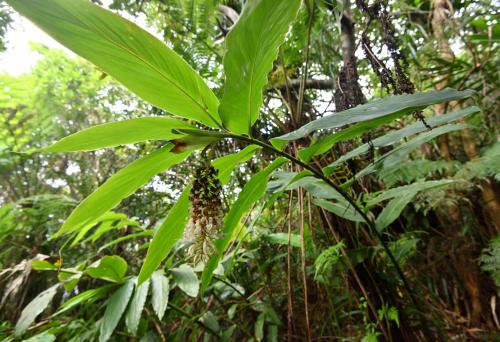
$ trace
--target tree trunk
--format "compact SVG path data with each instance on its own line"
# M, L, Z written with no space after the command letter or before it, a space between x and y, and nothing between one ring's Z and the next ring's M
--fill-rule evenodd
M345 110L366 102L360 86L358 80L359 77L357 69L357 63L355 55L355 47L356 45L354 32L354 21L351 10L351 5L349 0L344 0L344 11L341 20L341 45L342 49L343 65L339 72L336 82L335 97L336 112Z

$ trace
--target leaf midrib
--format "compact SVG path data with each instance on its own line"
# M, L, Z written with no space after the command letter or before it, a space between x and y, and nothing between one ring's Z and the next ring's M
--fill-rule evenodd
M214 122L216 126L220 126L218 122L214 118L207 109L207 105L203 100L203 106L197 101L179 85L174 82L171 79L155 66L145 60L136 53L132 51L125 46L107 37L108 36L96 27L93 29L88 25L82 21L70 11L64 8L62 8L72 16L78 25L79 23L82 27L90 32L95 32L97 33L112 45L117 47L123 50L139 60L164 78L168 82L180 91L188 98L193 102ZM144 30L134 23L130 23L134 26L140 30ZM98 6L91 3L91 6L95 6L102 10L106 10ZM151 34L146 31L144 32L149 35ZM116 15L114 13L110 12L112 15ZM155 37L152 38L156 39ZM191 71L195 72L194 70Z

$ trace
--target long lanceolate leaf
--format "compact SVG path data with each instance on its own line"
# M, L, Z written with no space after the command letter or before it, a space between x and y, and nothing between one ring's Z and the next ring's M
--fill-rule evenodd
M123 84L132 91L150 103L171 113L183 117L196 120L212 127L220 127L220 118L217 113L218 100L199 75L179 56L156 38L133 23L86 0L7 0L9 4L62 44L93 63Z
M100 287L82 292L63 303L60 308L53 316L61 314L67 311L72 309L81 304L87 303L91 303L102 297L107 292L114 286L112 285L105 285Z
M131 334L135 335L137 331L142 313L145 304L149 289L149 280L140 285L136 285L134 296L133 296L128 309L125 321L128 330Z
M167 217L154 236L147 253L145 260L138 277L138 283L141 284L150 277L170 251L174 245L182 236L189 214L189 193L192 186L188 186L183 192L178 200L169 213Z
M195 272L192 267L186 264L179 265L179 267L172 269L172 274L175 281L179 288L188 295L194 298L198 295L199 289L199 281L197 277Z
M48 289L41 293L36 297L24 308L18 321L15 327L15 332L18 336L23 334L34 321L38 315L42 313L47 307L52 300L55 295L60 284L56 284Z
M291 182L285 189L291 191L289 190L294 190L300 187L311 193L315 197L325 199L332 199L338 202L345 202L345 198L338 192L327 184L322 180L311 176L307 176Z
M372 141L372 146L375 148L389 146L409 136L423 132L428 128L421 122L419 121L413 124L396 131L390 132ZM437 126L455 121L473 113L477 113L481 110L477 107L473 106L465 109L459 110L446 114L432 117L426 120L427 124L432 128ZM371 147L369 143L366 143L347 153L333 163L328 166L333 167L350 159L369 152Z
M271 71L273 62L276 58L278 49L282 43L291 23L294 19L300 6L301 0L248 0L238 21L227 37L226 42L227 51L224 60L224 68L226 75L226 82L224 88L224 94L219 110L225 127L237 134L248 134L253 123L257 120L262 102L262 91L267 81L267 75Z
M371 164L366 167L355 175L355 178L363 177L374 172L379 169L392 166L403 161L406 156L421 145L441 135L451 132L463 129L469 128L472 126L465 124L450 124L422 133L405 143L391 151L379 157ZM323 170L325 174L330 174L333 169L327 166Z
M219 172L218 176L223 186L229 182L232 173L238 164L246 161L250 159L260 147L255 145L249 145L242 150L237 153L229 154L214 160L212 163L215 169Z
M152 296L151 303L152 301L152 306L160 321L161 321L166 310L168 304L169 290L169 279L164 275L162 270L158 270L153 273L151 277L152 281Z
M401 214L404 209L412 200L415 196L417 192L406 192L397 197L392 200L387 204L379 215L376 220L376 228L378 231L382 231L398 218Z
M186 122L172 118L162 117L145 117L104 124L91 127L68 136L42 150L44 152L62 152L87 151L153 140L170 140L183 136L178 133L173 132L174 129L193 128Z
M232 237L234 230L240 222L243 216L251 207L251 206L263 196L270 176L273 171L285 163L285 158L278 158L264 169L252 177L248 183L244 187L235 203L224 219L224 223L223 232L225 236L218 245L219 251L223 251Z
M419 181L415 183L385 190L375 197L369 200L366 204L367 208L370 209L376 205L382 202L387 200L396 198L402 194L409 193L416 193L439 187L448 186L456 182L455 180L445 179L440 180L426 181Z
M341 194L327 184L322 180L311 176L307 176L294 181L286 187L286 190L293 190L302 187L312 195L315 197L313 203L335 214L340 217L356 222L366 222L363 218L356 210L353 206L349 204ZM336 201L334 202L326 201L327 198Z
M66 220L58 233L61 234L76 231L82 227L95 222L99 217L119 204L121 200L127 197L133 193L139 188L144 185L155 175L183 161L191 152L185 152L178 154L169 151L174 146L168 143L166 146L148 155L137 160L121 170L110 178L96 190L80 203Z
M313 202L314 204L319 206L326 210L331 212L338 216L354 222L365 222L364 218L350 205L345 203L339 202L335 203L322 199L314 199Z
M100 331L99 342L106 342L110 338L112 334L119 322L124 312L127 307L133 292L135 285L134 279L129 279L126 283L119 288L110 298L108 301L104 315L101 322Z
M399 117L417 110L421 110L430 105L462 99L472 96L475 93L469 90L462 91L458 91L451 89L446 89L438 91L392 96L378 100L327 116L321 118L311 122L292 132L274 139L274 140L289 141L299 139L307 135L312 132L322 129L329 129L341 127L345 125L364 122L371 123L368 128L373 128L377 126L391 121ZM365 131L360 129L360 134Z

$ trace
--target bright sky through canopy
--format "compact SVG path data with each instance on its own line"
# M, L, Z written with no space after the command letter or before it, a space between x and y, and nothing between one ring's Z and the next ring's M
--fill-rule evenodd
M69 55L74 55L71 51L65 48L28 20L14 12L11 16L14 20L7 31L6 38L7 50L0 54L0 73L4 72L14 76L27 72L34 66L41 56L36 52L32 51L30 47L30 42L39 43L43 44L51 48L57 48L65 50ZM157 36L159 35L147 25L144 17L132 18L124 13L120 13L151 33ZM112 2L112 0L103 0L104 7L108 7Z
M63 48L60 44L46 34L26 19L21 17L16 12L13 16L14 20L6 34L7 42L7 50L0 54L0 72L4 72L13 75L17 75L29 71L36 63L40 56L30 48L30 42L41 43L52 48ZM68 52L70 50L64 49Z

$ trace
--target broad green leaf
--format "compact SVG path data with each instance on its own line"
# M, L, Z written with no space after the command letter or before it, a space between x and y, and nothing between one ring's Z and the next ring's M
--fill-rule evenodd
M266 318L266 314L264 313L260 313L254 326L254 333L258 341L262 341L262 340L264 337L264 326Z
M393 199L389 202L378 216L375 223L376 229L380 232L382 231L399 217L404 208L410 203L417 193L419 191L415 191L409 192L402 193L398 196Z
M155 175L164 171L174 165L183 161L191 152L186 152L179 154L171 153L172 143L167 145L152 153L135 161L115 174L79 204L67 219L57 234L59 235L73 231L77 231L80 228L93 223L103 214L117 206L121 200L127 197L133 193L139 188L144 185Z
M259 301L252 305L253 309L260 312L264 313L266 316L266 321L272 324L279 325L283 324L282 323L279 316L273 308L269 303L265 303L261 301Z
M309 147L299 150L299 157L305 161L309 161L311 157L322 154L330 150L336 144L343 141L357 137L366 132L371 130L385 122L379 122L380 119L376 120L368 121L358 123L348 128L335 133L315 142ZM427 129L423 123L419 121L398 131L388 133L383 136L372 141L374 145L376 144L386 146L392 141L396 142L398 138L401 139L406 136L422 132ZM433 127L445 124L454 121L471 114L480 111L478 107L473 106L462 110L458 110L447 114L427 118L426 122ZM359 152L366 153L368 144L365 144L350 152L349 155L354 154ZM390 116L387 122L393 120ZM347 155L342 157L347 158ZM339 163L337 160L335 163Z
M37 316L41 314L47 307L57 292L59 285L58 283L44 291L39 294L25 307L21 313L20 317L17 322L15 328L15 335L18 336L22 335L29 327L33 323Z
M426 131L427 127L421 122L419 121L415 123L396 131L389 132L382 136L373 140L372 144L374 148L390 146L403 139L412 135ZM443 115L439 115L426 119L427 124L432 128L455 121L466 116L480 111L479 107L470 107L465 109L459 110ZM370 152L370 145L366 143L344 155L328 166L329 167L333 167L341 163L358 156Z
M375 247L364 247L346 250L347 257L352 266L355 266L370 258L371 258L376 254L376 250Z
M154 310L157 315L159 320L161 321L167 308L169 296L169 279L165 276L161 270L153 272L151 279L152 279L152 305Z
M264 169L253 176L245 185L243 189L238 196L238 198L229 211L225 216L223 229L224 237L215 242L218 249L219 253L211 257L204 268L202 275L202 280L201 291L203 293L209 283L223 253L227 247L233 234L235 228L239 225L243 215L251 209L252 205L260 199L264 195L268 181L273 171L285 163L286 159L279 157Z
M185 122L171 118L163 117L146 117L103 124L88 128L68 136L50 146L41 150L44 152L63 152L88 151L122 145L131 144L152 140L169 140L181 136L172 130L183 128L192 128L189 124Z
M60 308L54 315L55 316L70 310L83 303L91 303L102 297L105 294L111 289L113 285L106 285L95 289L91 289L81 293L71 298L63 304Z
M438 173L441 174L448 174L456 172L462 165L459 161L455 160L451 161L441 160L413 159L409 159L403 163L399 163L390 167L387 167L377 172L377 178L382 179L387 189L399 184L404 184L421 179L425 179L430 176L432 177ZM500 166L496 169L500 170Z
M412 184L389 189L382 192L375 197L369 200L366 205L368 209L383 201L394 198L406 193L411 193L415 191L419 192L427 190L434 188L453 184L456 180L452 180L442 179L444 180L426 181L422 181L416 182Z
M237 328L237 326L238 325L234 324L232 325L224 331L222 333L220 337L220 341L225 342L233 341L232 337L234 333Z
M273 62L276 58L279 46L283 43L285 36L299 9L301 0L252 0L246 2L240 17L235 25L226 38L226 53L223 61L226 78L223 97L219 110L225 127L236 134L249 134L251 127L258 118L261 104L263 88L267 83L267 77L273 66Z
M288 245L288 239L289 241L288 233L272 233L274 234L269 234L264 236L264 239L272 243L278 244L281 245ZM290 246L298 248L302 247L301 246L301 239L300 235L296 234L291 234L290 239Z
M372 128L418 110L421 110L430 105L462 99L472 96L474 92L469 90L459 91L448 88L443 90L420 93L391 96L378 100L373 101L350 109L317 119L288 134L272 139L288 141L299 139L314 131L325 129L339 128L345 125L356 123L365 122Z
M218 127L221 121L217 113L218 100L202 79L182 58L152 35L131 22L86 0L7 0L8 4L21 14L26 17L64 46L90 61L148 102L175 115L196 120L209 126Z
M287 190L288 186L289 186L293 189L292 183L297 181L304 177L310 176L311 172L307 170L304 170L300 172L293 172L279 171L273 172L272 176L272 180L269 181L267 187L267 191L276 195L276 196L283 192Z
M222 184L223 185L228 183L230 179L232 173L235 167L239 164L249 160L255 153L260 147L256 145L249 145L242 150L237 153L229 154L214 160L212 162L213 167L218 170L218 177Z
M149 246L145 260L141 268L138 278L138 283L140 284L150 277L169 253L176 242L181 238L189 216L189 195L191 188L190 184L185 189L175 204L170 211L165 220L155 234Z
M378 332L373 332L375 333L369 332L368 334L364 336L361 340L361 342L377 342L379 341L378 336L381 334Z
M143 309L145 304L149 289L149 280L147 280L140 285L141 286L136 286L134 296L133 296L129 306L125 320L127 328L130 333L135 336L140 320Z
M135 282L133 279L129 279L126 283L121 286L110 298L107 304L105 312L101 322L100 331L99 342L106 342L111 336L114 330L118 324L124 312L128 305L130 299L134 290Z
M356 174L355 178L361 177L374 172L378 169L389 167L401 162L411 152L423 144L441 135L451 132L472 127L466 124L448 124L424 133L419 134L419 135L391 151L378 158L371 164L357 174ZM329 174L333 168L329 167L325 167L323 170L325 174Z
M269 241L270 243L287 246L289 241L288 233L282 232L284 233L277 233L267 234L262 236L264 240ZM314 242L311 235L310 230L306 224L304 227L304 236L306 251L312 251L315 249ZM290 246L296 248L301 248L301 236L298 234L290 234Z
M58 273L58 280L61 281L63 286L66 291L66 292L71 293L74 289L78 283L82 275L82 272L73 268L74 269L69 269L74 272L67 272L68 269L60 270L62 271Z
M340 193L320 179L311 176L307 176L291 183L286 189L291 190L301 187L308 191L313 196L317 198L313 200L315 204L335 214L340 217L356 222L364 222L364 220L361 216ZM335 200L336 202L325 201L325 199Z
M196 297L199 291L200 283L192 267L188 265L184 264L176 268L172 269L172 274L176 283L183 292L192 297Z
M396 131L390 132L372 142L378 141L376 147L388 146L393 144L395 142L412 135L427 131L429 129L420 121L418 121L406 127ZM448 124L464 118L474 113L480 112L480 108L475 106L474 106L458 110L442 115L438 115L425 119L427 124L432 128Z
M367 202L367 207L369 208L383 201L390 199L391 200L384 208L378 216L376 220L376 226L377 230L381 231L397 219L403 210L419 192L435 188L449 185L456 182L453 180L445 180L427 181L421 181L408 185L390 189L383 192Z
M315 197L326 199L333 199L340 202L344 202L346 201L342 195L333 188L327 184L322 180L311 176L307 176L293 182L285 188L288 190L293 190L301 187L312 194Z
M236 312L237 308L238 310L239 304L232 304L227 311L227 317L232 320L235 316Z
M372 130L380 124L386 123L384 122L378 122L384 119L388 122L392 121L392 117L369 121L360 122L326 137L320 140L315 142L309 147L299 150L298 154L301 160L308 162L311 158L311 157L325 153L331 149L331 147L340 142L356 138L364 133ZM280 140L273 140L272 143L276 146L281 146L280 148L286 144L286 141Z
M347 203L342 203L332 202L322 199L314 199L313 202L314 204L319 206L328 211L333 213L338 216L351 221L356 222L366 222L363 218L353 207L353 206Z
M56 336L46 331L45 331L30 338L25 340L22 341L24 342L52 342L56 341Z
M267 340L270 342L277 342L279 341L278 336L279 338L279 330L277 325L269 325L268 328Z
M35 270L41 271L50 270L57 270L57 267L51 263L45 260L32 260L31 263L32 268Z
M88 267L86 271L89 276L93 278L105 280L111 282L119 283L123 281L128 268L127 262L119 256L115 255L113 256L105 256Z
M217 245L220 253L224 252L230 239L233 235L233 231L239 224L244 214L250 210L253 204L259 200L264 195L269 177L274 170L284 164L286 160L282 158L278 158L265 168L253 176L245 185L243 189L238 196L236 202L232 205L230 210L224 219L223 233L226 236L218 242Z
M217 332L220 330L220 326L215 316L211 311L208 311L200 317L200 321L202 322L212 330L212 331Z
M78 283L83 274L83 270L86 268L87 261L85 260L74 267L61 269L57 274L58 279L62 284L67 293L71 293L74 289Z

